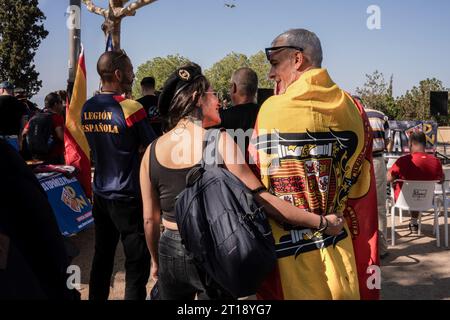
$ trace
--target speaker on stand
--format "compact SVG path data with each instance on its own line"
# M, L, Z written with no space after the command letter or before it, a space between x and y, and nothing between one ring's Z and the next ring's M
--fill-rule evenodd
M433 91L431 92L430 93L430 114L433 116L448 116L448 92L446 91Z
M430 94L430 114L435 117L448 116L449 112L448 107L448 91L442 91L438 92L433 90ZM448 145L448 141L444 141L441 145L444 149L444 154L440 153L441 152L436 152L436 156L440 158L443 164L450 164L450 158L448 155L447 150L450 146Z

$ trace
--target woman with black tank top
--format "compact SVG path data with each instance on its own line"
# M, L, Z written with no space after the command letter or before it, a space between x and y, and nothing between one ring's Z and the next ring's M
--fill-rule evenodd
M227 299L229 295L207 281L206 273L197 267L184 249L175 219L175 203L177 195L185 188L187 173L195 166L199 165L202 157L204 139L207 128L219 125L221 121L219 114L219 100L198 65L190 64L175 71L166 82L159 101L160 114L166 121L166 133L150 145L145 154L141 166L140 178L143 203L145 233L148 247L152 257L151 278L157 279L161 300L193 300L196 296L200 299ZM337 235L343 227L343 220L334 214L324 217L309 213L265 191L258 195L258 200L265 208L267 214L278 221L313 228L327 224L326 234ZM224 131L221 135L218 150L226 168L241 180L252 190L261 189L262 184L253 174L246 163L243 155L231 136ZM164 232L160 237L160 225L162 221Z

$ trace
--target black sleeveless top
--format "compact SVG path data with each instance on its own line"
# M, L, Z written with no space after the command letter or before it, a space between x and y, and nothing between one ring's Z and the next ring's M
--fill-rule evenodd
M174 169L165 167L158 162L155 151L157 140L152 143L150 151L150 178L152 185L156 191L160 200L160 206L162 215L164 219L170 222L176 222L175 215L175 198L186 188L186 177L190 170L195 167L201 164L194 165L196 166L180 169Z

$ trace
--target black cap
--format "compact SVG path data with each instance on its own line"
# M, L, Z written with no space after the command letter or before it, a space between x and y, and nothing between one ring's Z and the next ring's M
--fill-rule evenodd
M165 83L162 91L160 95L159 100L158 107L161 115L166 116L169 112L171 103L175 96L177 95L191 83L195 80L202 76L202 71L200 66L196 64L190 64L179 68L173 73L169 77Z

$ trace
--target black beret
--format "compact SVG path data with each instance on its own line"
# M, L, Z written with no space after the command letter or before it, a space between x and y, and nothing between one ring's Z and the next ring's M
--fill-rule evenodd
M191 83L195 80L202 76L202 71L200 66L196 64L190 64L179 68L173 73L169 77L165 83L162 91L159 98L158 106L161 116L167 116L170 110L170 106L173 99L177 95Z

